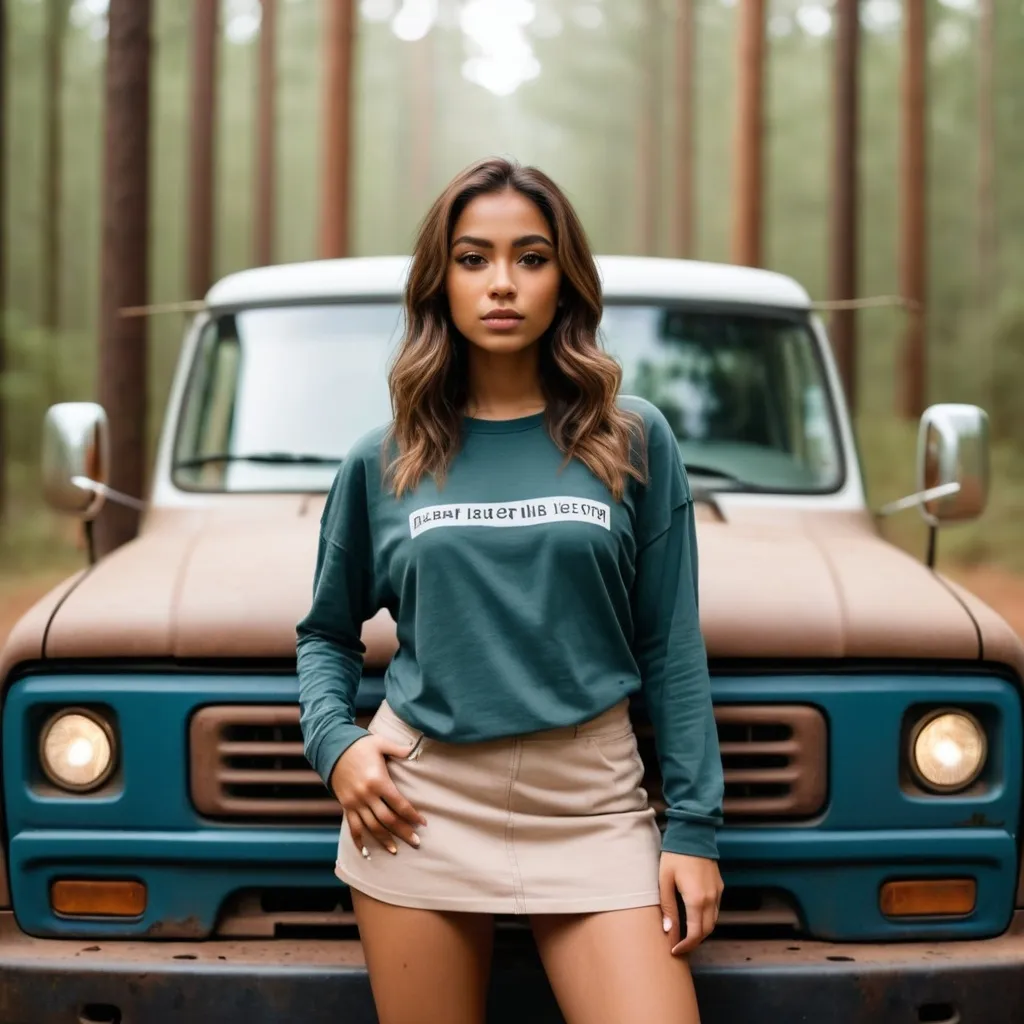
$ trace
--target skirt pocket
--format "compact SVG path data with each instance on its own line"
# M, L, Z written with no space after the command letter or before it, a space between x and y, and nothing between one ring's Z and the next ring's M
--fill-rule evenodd
M644 773L643 761L640 756L637 739L629 713L627 701L622 701L595 718L578 726L577 736L603 765L620 773L627 771L635 776L635 784L639 785Z
M391 758L395 760L412 761L419 760L429 742L423 731L415 728L404 721L392 710L385 700L381 704L368 725L366 730L372 734L381 735L396 742L411 746L410 752L403 758Z
M644 764L640 755L636 735L631 727L627 730L613 735L596 735L586 737L585 741L596 757L600 759L607 768L617 773L628 772L635 780L633 784L639 787L644 775Z

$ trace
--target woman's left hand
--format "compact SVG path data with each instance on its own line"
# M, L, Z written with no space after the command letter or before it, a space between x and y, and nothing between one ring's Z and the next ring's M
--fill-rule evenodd
M661 905L664 923L668 923L667 934L673 955L690 953L713 931L717 921L723 886L717 861L693 856L664 852L661 856L659 876ZM686 916L686 936L680 941L680 925L676 891L681 895Z

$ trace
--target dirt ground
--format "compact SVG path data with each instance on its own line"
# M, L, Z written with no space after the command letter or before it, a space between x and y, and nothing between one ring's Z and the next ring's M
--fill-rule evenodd
M979 567L970 569L946 570L946 575L953 578L1000 613L1019 635L1024 636L1024 577L995 567Z
M0 646L4 641L11 628L21 615L53 587L72 574L66 571L53 570L49 572L14 578L0 578Z
M980 567L946 572L1002 614L1019 635L1024 636L1024 576L1015 575L995 567ZM67 576L66 572L53 571L32 576L13 579L0 579L0 646L19 616L50 589Z

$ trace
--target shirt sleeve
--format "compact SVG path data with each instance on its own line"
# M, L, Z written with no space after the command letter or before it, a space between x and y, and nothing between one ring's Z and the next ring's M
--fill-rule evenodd
M721 825L724 780L712 702L706 651L699 625L697 544L693 503L677 443L672 435L651 440L647 505L641 514L646 522L653 520L662 528L644 533L641 521L637 535L643 538L637 554L633 595L635 632L634 648L641 674L646 705L653 726L667 808L663 850L717 860L716 828Z
M365 649L361 639L362 624L374 614L372 563L365 467L360 459L343 463L329 492L321 520L314 576L311 608L297 626L297 670L299 686L300 723L306 757L326 785L338 759L352 743L369 733L354 723L356 693L362 672Z

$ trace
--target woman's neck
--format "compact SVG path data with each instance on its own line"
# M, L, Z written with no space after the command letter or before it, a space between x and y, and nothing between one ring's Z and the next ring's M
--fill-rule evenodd
M471 346L469 353L467 415L482 419L509 419L541 412L546 404L539 376L538 358L539 348L535 347L512 354L487 352Z

